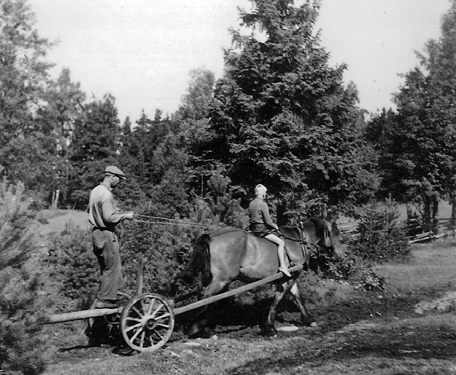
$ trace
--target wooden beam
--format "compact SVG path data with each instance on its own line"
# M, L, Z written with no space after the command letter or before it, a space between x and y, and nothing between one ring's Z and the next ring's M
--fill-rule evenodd
M249 284L243 286L205 299L196 302L173 310L174 315L178 315L200 307L213 303L222 299L230 297L244 292L257 287L274 281L285 277L281 272L279 272L271 276ZM298 265L289 269L290 273L293 272L300 271L303 269L303 265Z
M85 310L74 312L58 314L43 317L38 320L38 324L50 324L57 323L66 322L85 319L98 317L112 315L112 314L121 313L123 307L119 307L114 309L101 309Z

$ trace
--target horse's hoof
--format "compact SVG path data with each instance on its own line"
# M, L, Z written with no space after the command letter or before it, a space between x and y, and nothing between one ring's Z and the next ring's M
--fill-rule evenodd
M211 329L206 327L200 332L200 336L198 337L208 339L215 337L213 336L216 336L215 331Z
M194 338L200 337L201 333L202 330L200 328L196 327L190 327L192 328L188 329L186 333L188 337L193 339Z
M277 335L277 329L276 331L275 327L263 327L261 330L261 335L265 337L272 338L276 337Z

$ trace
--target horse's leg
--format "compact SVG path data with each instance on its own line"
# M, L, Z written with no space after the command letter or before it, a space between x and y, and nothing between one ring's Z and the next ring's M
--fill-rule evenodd
M270 308L266 322L262 328L261 333L268 336L276 334L276 330L274 324L276 318L277 310L279 304L287 292L288 292L295 282L295 280L290 280L276 285L276 289L275 293L274 300Z
M301 314L301 318L303 325L307 326L316 327L317 325L312 316L308 313L301 295L296 282L295 282L293 286L291 287L290 291L299 309Z
M209 310L207 305L200 308L195 319L195 321L189 329L187 333L189 337L196 337L202 334L208 323L207 311ZM211 297L211 296L215 295L221 291L229 284L225 281L217 281L213 279L209 285L204 289L199 299L200 300Z

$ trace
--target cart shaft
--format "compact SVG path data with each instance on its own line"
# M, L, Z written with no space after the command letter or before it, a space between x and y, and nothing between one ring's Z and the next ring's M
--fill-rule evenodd
M39 321L40 324L50 324L57 323L66 322L85 319L111 315L122 312L122 307L112 309L101 309L85 310L74 312L53 315L42 317Z
M239 294L257 287L271 282L282 278L285 276L280 272L271 276L229 291L204 299L182 307L173 309L174 315L178 315L195 309L215 302L220 300L226 298ZM304 265L298 265L289 269L290 272L302 271Z

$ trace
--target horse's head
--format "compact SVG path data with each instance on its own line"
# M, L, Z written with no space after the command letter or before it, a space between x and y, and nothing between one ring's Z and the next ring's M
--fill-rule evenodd
M325 246L333 249L335 256L339 258L343 257L345 252L343 246L340 241L341 233L336 223L338 216L336 215L332 215L334 216L324 219L325 223L329 236L325 237Z

